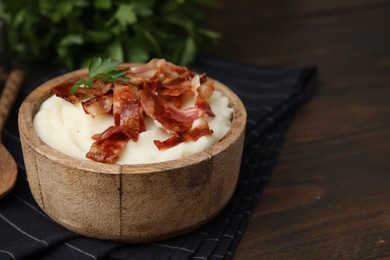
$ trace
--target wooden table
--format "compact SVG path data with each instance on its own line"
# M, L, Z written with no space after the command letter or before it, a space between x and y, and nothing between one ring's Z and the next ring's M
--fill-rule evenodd
M366 259L390 257L390 2L383 0L329 0L325 1L297 0L286 1L256 0L225 0L224 10L210 12L213 28L223 33L222 45L213 53L220 58L255 64L316 64L320 73L320 84L318 92L313 99L298 111L293 121L268 185L260 200L235 254L236 259Z

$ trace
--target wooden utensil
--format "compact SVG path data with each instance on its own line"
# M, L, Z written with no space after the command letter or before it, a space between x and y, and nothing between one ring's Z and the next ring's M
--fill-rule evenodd
M10 111L18 94L24 77L24 73L20 70L14 70L10 72L10 73L5 84L0 100L0 136L1 136L4 125L8 117ZM0 199L9 193L16 184L17 174L17 166L15 161L8 151L0 141Z

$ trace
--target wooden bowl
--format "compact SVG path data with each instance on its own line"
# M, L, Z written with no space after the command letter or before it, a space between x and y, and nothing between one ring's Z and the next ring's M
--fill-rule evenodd
M234 110L231 129L220 141L203 151L188 157L171 161L150 164L122 165L104 164L70 157L50 147L39 138L33 127L33 118L43 101L50 96L49 90L64 81L75 81L87 75L88 71L83 69L53 79L40 86L28 96L20 107L19 116L19 129L28 180L32 194L42 210L54 220L70 230L89 237L137 243L156 241L179 235L192 230L207 222L218 214L228 202L234 191L237 182L240 166L246 120L246 111L241 101L234 93L221 83L217 82L215 88L227 96Z

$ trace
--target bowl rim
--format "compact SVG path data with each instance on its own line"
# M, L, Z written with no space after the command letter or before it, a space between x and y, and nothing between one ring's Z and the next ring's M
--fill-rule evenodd
M157 173L166 170L171 170L188 166L209 159L225 150L228 146L234 143L245 131L247 113L243 104L239 97L230 89L222 83L210 77L209 78L215 82L215 89L219 91L229 99L229 104L233 109L232 124L226 135L216 143L197 153L181 158L162 162L135 164L108 164L96 162L91 160L76 158L61 152L51 147L42 140L40 138L34 129L33 124L33 119L42 103L53 94L48 91L55 86L63 82L70 81L74 82L88 75L88 69L84 68L78 70L72 71L45 82L33 90L24 100L19 108L18 121L20 137L24 139L29 146L38 153L56 163L68 166L75 165L77 169L93 172L100 174L134 174ZM125 63L120 66L129 66L134 65L133 63Z

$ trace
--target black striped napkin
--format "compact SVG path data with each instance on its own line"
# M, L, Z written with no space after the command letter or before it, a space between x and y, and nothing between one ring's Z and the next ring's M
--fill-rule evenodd
M238 184L232 199L225 209L213 220L196 230L176 238L149 244L127 244L87 238L74 233L60 226L47 217L39 208L32 197L27 183L17 127L17 108L25 96L37 85L28 81L12 113L4 131L3 142L17 161L20 173L16 187L10 194L0 201L0 259L167 259L228 259L232 256L244 230L269 177L295 109L311 97L317 84L317 72L314 67L298 66L256 66L218 60L202 59L192 69L203 72L229 86L243 101L247 109L248 117L246 136L242 165Z

